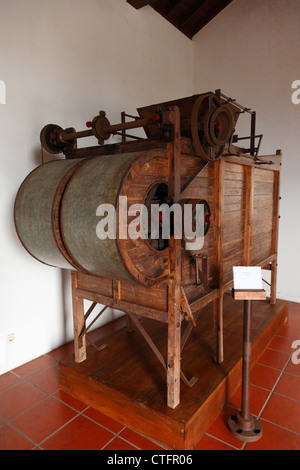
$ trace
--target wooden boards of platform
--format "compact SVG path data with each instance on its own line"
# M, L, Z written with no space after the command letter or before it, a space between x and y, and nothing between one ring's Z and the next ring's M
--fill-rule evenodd
M166 400L167 394L164 369L138 331L128 332L126 328L122 328L104 340L108 347L99 352L92 348L87 348L87 360L76 364L72 355L61 362L59 367L60 385L61 389L106 414L130 428L162 443L166 448L179 449L193 449L229 399L241 383L243 302L234 301L230 295L224 295L224 362L218 365L214 360L213 315L213 307L212 303L203 308L196 325L182 353L181 367L187 377L196 376L198 380L192 389L181 383L181 403L174 409L168 408ZM252 362L256 361L286 319L288 307L286 302L277 299L275 306L265 302L254 302L252 328ZM140 321L165 358L167 349L167 324L144 318ZM95 343L101 344L102 340Z

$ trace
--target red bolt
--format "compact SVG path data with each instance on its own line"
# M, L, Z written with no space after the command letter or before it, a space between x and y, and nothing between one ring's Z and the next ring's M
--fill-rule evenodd
M215 126L215 130L218 131L222 131L222 124L220 123L216 123Z
M55 140L56 138L56 134L52 133L50 135L50 140Z
M86 124L87 127L90 128L92 127L92 122L91 121L87 121Z
M161 118L160 114L156 113L154 113L152 117L153 121L156 122L160 121Z
M214 216L209 214L207 214L205 218L205 222L208 223L213 223L214 221Z

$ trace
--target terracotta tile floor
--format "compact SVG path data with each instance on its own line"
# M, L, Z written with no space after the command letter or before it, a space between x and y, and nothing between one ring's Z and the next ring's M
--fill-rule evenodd
M73 345L70 343L0 376L0 450L55 449L106 450L151 450L160 449L157 445L99 412L59 390L58 375L58 361L73 352ZM290 303L288 320L271 342L251 372L251 396L250 411L260 419L263 427L263 437L255 443L244 443L231 435L227 428L227 418L240 407L240 390L234 395L197 445L196 450L252 450L256 449L273 450L300 450L300 365L292 362L292 342L300 339L300 304ZM124 320L120 319L113 323L100 328L92 333L98 339L119 328Z

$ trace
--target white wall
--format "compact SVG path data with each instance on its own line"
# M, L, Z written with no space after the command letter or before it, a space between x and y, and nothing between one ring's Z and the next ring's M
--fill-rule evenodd
M72 338L72 321L70 280L67 272L45 266L31 258L23 248L16 237L13 221L13 206L16 193L25 176L40 163L39 132L45 124L53 122L65 127L73 126L78 130L84 129L86 122L104 108L111 123L119 122L121 110L134 114L139 106L221 88L224 93L257 111L258 131L264 134L262 153L272 153L280 147L283 151L281 220L280 229L278 296L300 302L298 283L298 268L300 257L298 246L300 186L298 180L300 166L299 151L299 119L300 107L291 103L291 82L299 78L300 15L299 0L235 0L191 41L169 24L150 7L137 11L123 0L0 0L0 80L6 84L6 104L0 99L0 178L1 252L0 275L0 374L51 350ZM6 335L15 332L16 340L11 344L6 344ZM118 312L110 312L102 321L110 321Z
M300 0L234 0L223 12L194 37L194 61L195 67L194 90L214 90L220 87L224 94L236 98L238 102L257 111L257 132L264 135L260 154L273 154L278 148L283 150L283 161L281 182L280 227L279 239L278 298L300 302L300 288L299 277L300 255L299 241L300 227L300 186L299 182L300 168L300 105L293 104L291 98L293 91L291 87L293 81L300 80ZM249 121L243 116L241 131Z
M74 126L78 130L83 130L86 122L98 113L100 109L106 110L108 119L113 123L120 122L120 112L124 110L131 114L136 114L136 107L192 94L192 62L193 56L192 43L149 7L138 12L123 0L1 0L0 11L0 78L6 85L6 104L0 104L0 189L1 226L0 235L1 256L0 269L0 374L43 354L71 339L73 334L72 323L70 280L67 272L45 266L30 257L21 245L15 233L13 221L13 204L18 187L30 171L40 163L40 148L39 135L43 125L54 122L64 127ZM6 338L9 333L15 333L15 342L7 345ZM103 319L104 323L113 318L117 313L111 312Z

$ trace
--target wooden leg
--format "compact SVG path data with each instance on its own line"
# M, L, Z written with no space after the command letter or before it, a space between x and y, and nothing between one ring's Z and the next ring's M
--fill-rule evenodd
M223 295L214 301L214 358L217 363L221 363L224 359L223 346Z
M173 409L180 403L180 384L181 362L181 286L180 269L181 271L180 256L181 240L175 240L171 236L169 244L169 251L175 255L170 257L170 279L168 289L168 346L167 369L167 405Z
M167 406L173 409L180 403L180 383L181 361L181 356L180 352L181 348L181 326L180 313L176 312L177 309L174 309L174 312L169 316L168 331L168 347L167 370Z
M126 321L127 331L129 332L133 332L134 330L134 325L132 320L129 314L126 313Z
M275 304L276 302L276 292L277 274L277 260L274 260L271 264L271 285L270 302L271 304Z
M72 272L72 288L73 310L73 317L74 339L74 344L75 362L83 362L86 358L86 335L79 336L85 327L84 306L83 299L78 297L76 294L77 282L77 273Z
M215 188L215 193L214 197L215 213L214 236L214 260L215 284L219 289L219 297L214 300L214 339L215 343L214 348L214 358L217 363L221 363L224 359L223 354L223 296L224 290L223 285L224 281L223 272L223 249L224 245L223 241L224 209L224 182L225 178L224 161L220 160L214 164Z

